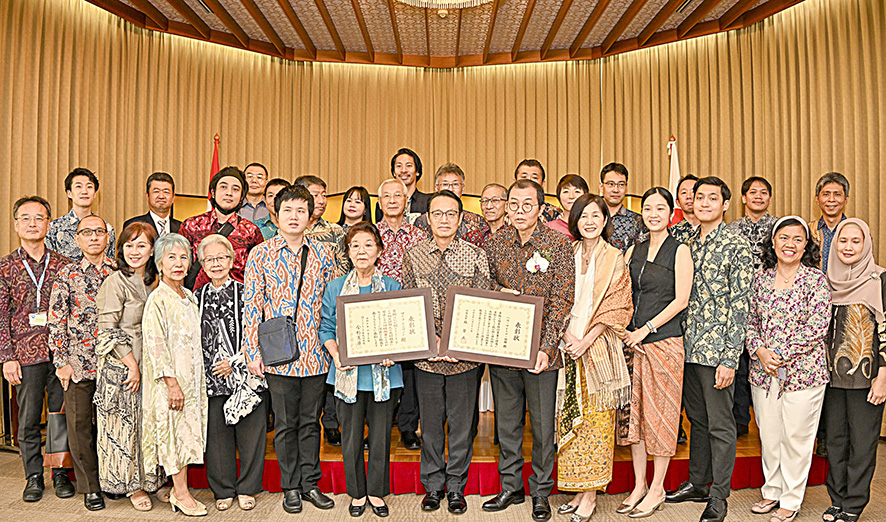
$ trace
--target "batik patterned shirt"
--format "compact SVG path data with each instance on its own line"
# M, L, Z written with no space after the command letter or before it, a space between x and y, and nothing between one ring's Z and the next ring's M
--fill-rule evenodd
M68 264L59 271L51 292L48 320L49 332L49 347L53 355L52 360L57 369L69 364L74 372L72 380L76 382L96 379L97 357L95 353L95 343L98 327L98 308L96 304L96 298L103 281L116 270L114 261L105 257L98 267L84 258L79 261Z
M749 241L754 259L754 271L762 269L763 257L763 245L766 238L771 237L772 228L778 219L767 212L755 223L747 216L742 217L728 225L729 228Z
M408 248L427 238L426 234L420 229L404 221L396 232L391 229L385 220L380 220L377 225L378 230L383 240L384 248L377 262L377 267L383 274L396 280L402 284L402 264L405 253Z
M642 220L640 214L629 210L622 205L617 213L612 216L613 233L609 239L609 243L613 246L619 249L623 254L630 247L636 243L644 241L648 238L648 230Z
M827 282L819 269L800 266L793 285L790 289L774 289L776 273L775 268L759 271L755 274L747 332L747 349L751 356L751 363L749 380L752 385L768 390L772 379L763 370L756 353L760 347L778 351L784 360L785 378L779 382L779 393L802 390L827 384L829 380L826 358L825 341L830 317L831 299Z
M313 376L327 373L332 359L319 343L318 330L321 318L322 299L327 283L335 278L336 270L335 262L330 245L305 237L303 247L309 248L304 275L301 269L301 251L293 253L283 237L278 235L254 248L250 253L246 266L246 274L243 319L244 339L243 346L248 363L260 358L258 338L258 325L264 321L276 317L293 316L299 280L304 278L297 306L296 327L300 358L289 364L267 367L266 372L272 374L299 377Z
M461 221L456 232L456 237L463 239L477 246L482 247L484 243L478 243L482 237L479 231L488 226L485 221L480 215L467 211L463 211ZM426 213L418 217L413 224L415 226L425 232L429 236L433 235L429 223L429 215Z
M480 248L456 237L442 252L433 237L418 243L407 250L403 263L403 288L431 288L434 311L434 319L436 334L442 338L446 291L451 286L461 286L486 290L492 289L487 258L485 252ZM444 361L434 362L422 360L414 362L416 367L426 372L448 375L459 374L477 367L478 363L463 361L452 363Z
M549 363L547 370L556 370L563 366L558 347L561 338L566 329L574 302L575 290L575 264L572 246L566 236L547 227L540 219L529 240L523 245L516 229L511 225L505 225L492 235L485 248L489 263L493 289L510 288L523 294L544 297L543 317L540 349L548 355ZM537 252L550 262L546 270L531 272L527 269L527 263Z
M234 226L234 231L226 237L234 248L235 256L230 276L238 281L244 281L244 273L247 257L252 248L264 241L262 234L254 223L237 215L232 215L227 222ZM223 225L218 222L215 210L211 210L205 213L186 219L180 227L179 233L191 243L193 260L197 259L197 248L199 244L206 236L218 233ZM209 282L209 279L201 267L194 286L195 290Z
M48 343L48 325L40 326L31 326L30 314L39 312L48 313L52 288L58 273L70 260L50 250L46 250L43 257L38 261L33 259L22 247L0 259L0 363L14 360L25 366L49 362L50 354ZM25 268L23 263L27 263L38 282L43 278L38 307L37 287Z
M73 261L79 261L83 256L82 252L76 241L76 235L80 220L72 208L70 212L52 221L51 221L47 235L44 241L46 248L59 254ZM116 240L114 228L111 224L105 221L105 226L109 235L106 254L110 259L114 259Z
M326 221L321 217L314 225L309 227L304 233L306 237L310 237L317 241L329 244L334 254L338 273L339 276L347 273L350 269L350 260L345 252L344 245L345 232L342 227L337 224Z
M722 366L732 369L737 369L740 353L744 349L753 277L753 258L748 241L721 223L704 238L698 233L690 239L689 245L695 269L688 308L684 338L685 362L713 367Z
M836 225L833 230L829 228L821 216L817 221L813 221L808 223L813 241L821 247L821 263L822 271L827 278L827 269L829 252L836 230ZM841 217L840 222L847 219L844 213Z
M552 204L544 201L540 207L540 219L543 223L547 223L554 220L559 218L563 213L562 209Z
M256 220L254 223L259 229L262 235L265 240L270 239L277 234L279 229L277 225L272 222L270 216Z
M668 229L671 235L680 243L687 244L692 237L697 233L699 226L694 226L685 218Z

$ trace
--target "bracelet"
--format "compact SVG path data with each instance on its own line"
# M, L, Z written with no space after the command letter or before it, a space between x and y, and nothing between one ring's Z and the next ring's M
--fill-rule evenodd
M652 325L651 321L647 321L645 325L652 333L657 333L657 328L656 328Z

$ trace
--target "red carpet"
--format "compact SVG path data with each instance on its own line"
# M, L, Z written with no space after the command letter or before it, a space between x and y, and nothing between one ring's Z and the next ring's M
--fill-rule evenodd
M424 489L420 481L420 462L390 462L390 489L393 494L425 494ZM496 462L476 462L471 465L465 494L493 495L501 491ZM764 482L760 457L737 457L732 478L732 489L759 488ZM339 461L321 461L322 478L318 485L323 492L337 494L346 493L343 463ZM627 493L633 485L632 465L630 461L619 461L614 464L613 479L607 489L608 494ZM665 482L665 489L672 490L688 479L688 459L672 460ZM265 466L263 484L265 491L280 492L280 475L277 459L267 459ZM813 457L808 486L822 485L825 481L828 467L826 458ZM192 466L189 471L189 485L198 488L209 488L203 466ZM524 482L532 474L531 463L527 462L524 467ZM652 477L652 462L648 462L647 474Z

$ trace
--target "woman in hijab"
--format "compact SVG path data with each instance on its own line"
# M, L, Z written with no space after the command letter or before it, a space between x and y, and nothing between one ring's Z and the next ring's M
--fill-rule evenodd
M880 369L886 365L886 321L884 317L884 297L886 293L886 269L875 264L873 253L873 239L868 225L863 220L852 218L844 221L837 227L829 255L827 272L833 305L829 331L826 338L827 358L830 381L825 394L824 415L826 430L829 466L827 489L833 505L822 514L825 521L857 521L870 499L870 487L876 463L876 454L886 395L886 369L881 376Z

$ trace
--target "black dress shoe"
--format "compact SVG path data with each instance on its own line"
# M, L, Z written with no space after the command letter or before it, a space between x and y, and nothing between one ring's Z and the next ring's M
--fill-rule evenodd
M334 501L330 498L322 493L319 489L315 487L309 491L301 494L301 499L310 502L319 509L326 510L334 507Z
M284 492L284 497L282 505L284 510L288 513L300 513L303 508L300 490L288 490Z
M515 492L507 491L503 491L491 499L483 503L482 508L484 511L493 512L501 511L513 504L522 504L525 500L525 493L522 488Z
M551 508L547 497L541 496L533 496L532 499L533 506L532 507L532 519L541 522L549 520L551 517Z
M103 495L106 499L114 501L122 500L122 499L126 498L126 494L122 494L112 493L103 492Z
M351 517L358 517L362 516L365 511L366 503L358 506L351 503L349 506L349 513Z
M817 438L816 443L814 455L823 458L828 458L828 453L827 449L826 440L823 436L822 438Z
M700 502L705 502L709 500L709 490L708 486L696 486L690 482L688 481L682 483L677 490L666 494L665 499L665 503L679 503L687 501Z
M341 437L340 430L336 428L328 428L324 430L327 443L332 446L341 446Z
M44 479L42 473L40 474L34 474L27 477L26 486L23 491L22 498L24 502L36 502L42 499L44 488Z
M467 510L467 505L466 500L463 494L456 492L451 492L447 494L448 504L448 512L455 514L464 514Z
M722 522L725 520L727 513L727 502L725 499L716 497L711 497L708 501L707 505L700 518L700 522Z
M431 491L426 494L422 500L421 507L423 511L434 511L439 509L441 502L445 495L444 490L438 491Z
M96 493L88 493L84 495L84 505L88 511L96 511L101 510L105 508L105 504L104 499L100 491Z
M383 518L388 517L390 513L387 504L383 502L382 506L375 506L367 499L374 514L379 517Z
M415 431L402 431L401 434L401 439L406 449L413 450L417 450L421 448L421 442L417 435Z
M55 493L57 497L62 499L74 497L76 491L66 472L58 472L52 476Z

